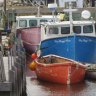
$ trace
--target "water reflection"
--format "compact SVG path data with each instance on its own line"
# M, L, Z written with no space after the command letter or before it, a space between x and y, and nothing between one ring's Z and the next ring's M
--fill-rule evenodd
M77 84L69 85L71 86L66 85L62 85L48 82L38 80L34 71L33 73L31 70L27 69L27 90L28 96L96 96L96 91L95 93L96 89L96 80L95 82L86 80L83 82ZM28 60L29 61L32 59Z
M30 78L30 83L31 87L30 88L30 92L28 93L32 94L29 96L96 96L96 91L95 93L96 89L96 83L95 82L85 81L81 83L77 84L69 85L62 85L48 82L37 80L37 78L32 78L34 77Z

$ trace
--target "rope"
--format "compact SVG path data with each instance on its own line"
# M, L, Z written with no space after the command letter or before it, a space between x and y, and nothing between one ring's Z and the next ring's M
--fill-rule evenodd
M27 44L32 45L40 45L38 44L33 44L23 40L21 40Z

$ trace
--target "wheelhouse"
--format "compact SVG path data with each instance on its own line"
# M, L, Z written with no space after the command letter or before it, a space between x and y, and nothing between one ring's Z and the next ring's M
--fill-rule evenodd
M32 16L18 16L16 17L16 21L17 29L20 28L33 27L38 27L39 26L40 28L40 24L43 22L53 21L51 20L53 20L53 16L49 15L45 15L40 17Z
M72 28L73 29L70 33L70 21L64 21L62 22L47 22L46 24L42 24L41 27L41 32L43 32L41 35L42 40L45 39L56 37L59 37L69 35L75 34L79 35L92 36L96 36L95 29L96 31L95 21L73 21Z

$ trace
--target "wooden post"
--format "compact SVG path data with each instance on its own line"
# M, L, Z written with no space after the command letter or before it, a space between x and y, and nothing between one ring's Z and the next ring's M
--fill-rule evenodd
M6 23L6 0L4 0L3 9L3 26L5 29Z

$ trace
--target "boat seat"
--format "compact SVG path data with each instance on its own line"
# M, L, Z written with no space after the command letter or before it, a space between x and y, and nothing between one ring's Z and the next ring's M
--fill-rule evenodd
M59 58L54 56L50 56L48 57L41 57L38 61L41 63L49 64L52 63L50 64L55 63L64 63L62 62L66 63L70 63L72 62L66 59Z

